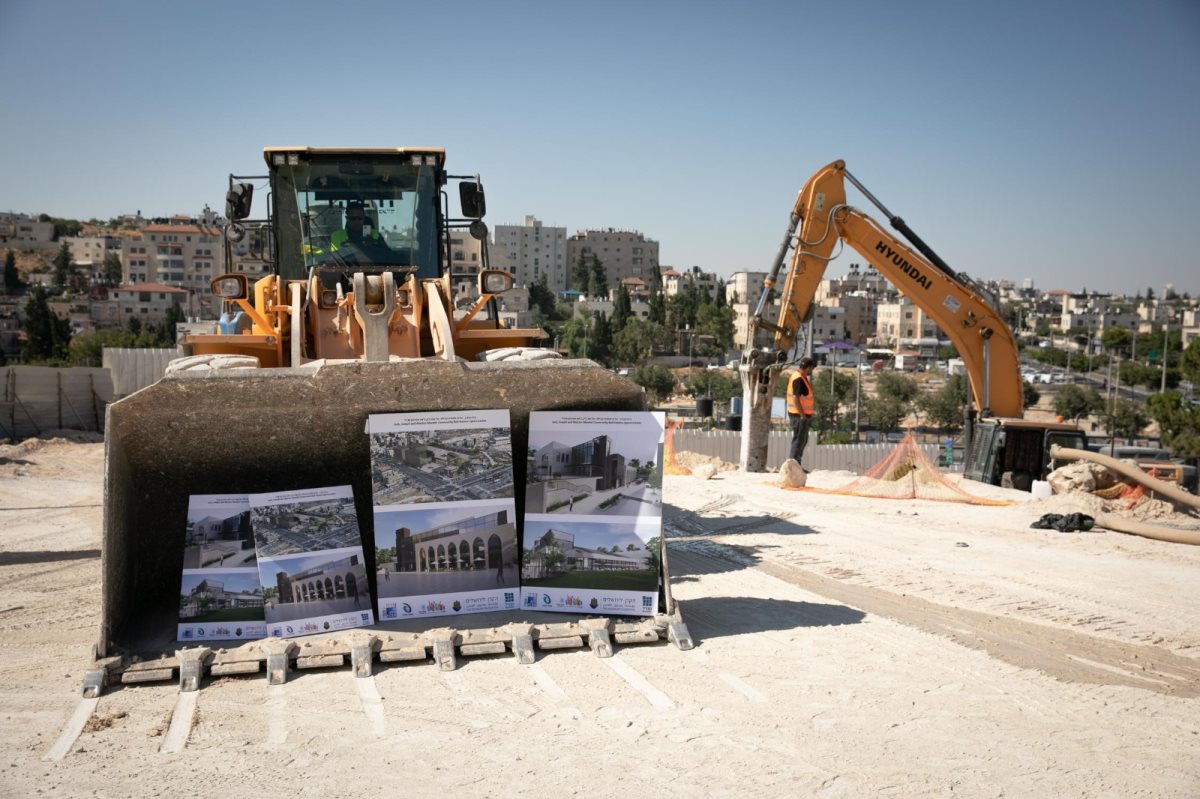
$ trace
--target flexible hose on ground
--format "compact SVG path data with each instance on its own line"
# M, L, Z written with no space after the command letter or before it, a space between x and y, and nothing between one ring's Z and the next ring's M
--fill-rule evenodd
M1117 532L1135 535L1168 542L1195 545L1200 545L1200 532L1183 530L1152 525L1127 519L1112 514L1100 513L1095 516L1096 526Z
M1100 464L1144 486L1155 493L1180 505L1185 505L1196 510L1200 510L1200 498L1187 492L1176 486L1149 475L1136 466L1091 451L1066 448L1055 445L1051 447L1051 457L1057 460L1086 460ZM1198 543L1193 541L1185 543Z

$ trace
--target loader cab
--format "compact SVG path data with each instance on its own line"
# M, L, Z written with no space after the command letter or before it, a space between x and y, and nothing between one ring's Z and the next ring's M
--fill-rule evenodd
M323 275L351 274L355 272L394 272L400 283L411 273L422 279L441 277L447 229L439 201L446 178L443 168L444 151L436 149L345 150L322 148L268 148L264 154L268 165L273 202L272 219L278 272L284 280L303 280L314 268Z

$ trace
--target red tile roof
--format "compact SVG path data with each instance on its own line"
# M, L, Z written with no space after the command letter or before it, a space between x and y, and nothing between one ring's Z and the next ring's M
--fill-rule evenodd
M160 283L144 283L142 284L131 284L118 287L116 291L158 292L179 293L189 293L184 289Z

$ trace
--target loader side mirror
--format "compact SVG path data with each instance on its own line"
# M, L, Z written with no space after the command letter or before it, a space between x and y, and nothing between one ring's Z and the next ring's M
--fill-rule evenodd
M247 218L250 214L252 202L253 190L252 184L246 183L232 184L226 195L226 217L231 220L239 220Z
M513 287L514 281L512 274L506 271L486 269L481 271L479 278L479 290L481 295L487 294L496 295L506 292Z
M463 217L474 219L481 219L486 213L486 204L484 192L481 183L473 181L459 182L459 192Z
M248 280L244 274L229 273L221 275L211 280L210 284L213 294L218 297L228 300L244 299L248 297Z

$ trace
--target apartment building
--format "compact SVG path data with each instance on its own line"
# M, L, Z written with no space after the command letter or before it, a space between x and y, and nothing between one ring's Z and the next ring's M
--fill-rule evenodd
M493 232L493 244L503 248L506 262L503 267L513 272L517 285L531 285L544 277L547 285L556 295L570 288L570 268L574 261L570 259L565 227L546 226L534 216L526 215L522 225L497 225Z
M724 291L724 285L720 277L716 274L703 272L697 265L681 273L670 268L662 272L662 278L664 295L669 298L684 290L690 285L706 293L712 300L716 301L719 292Z
M39 222L35 218L24 214L8 213L0 213L0 238L4 239L6 245L24 249L37 249L49 247L54 244L55 230L52 222Z
M110 254L115 254L119 260L122 256L122 238L105 235L98 236L86 236L66 237L62 239L68 246L74 264L89 275L92 283L100 282L103 277L103 265L106 257Z
M189 290L160 283L145 283L134 285L127 285L114 289L110 294L110 301L116 305L116 316L121 322L121 326L127 325L130 318L138 318L143 324L162 322L169 307L173 305L181 306L186 311L189 295Z
M188 316L215 317L210 288L211 279L225 271L225 257L223 239L219 226L177 217L167 220L159 220L144 227L140 239L124 239L122 245L122 259L127 285L158 284L183 289L191 295L183 302Z
M877 317L875 338L877 342L885 346L912 345L922 340L937 340L943 337L935 321L920 308L904 298L900 302L879 304L876 309Z
M762 294L767 272L756 272L740 271L734 273L725 284L725 300L728 305L733 306L740 303L755 306Z
M849 293L828 298L821 304L828 307L843 309L844 315L842 319L846 339L860 346L865 344L875 334L877 326L877 304L875 300L864 293Z
M647 238L639 231L606 229L579 231L566 240L566 274L573 270L581 256L589 260L594 256L598 258L605 270L607 284L612 287L627 277L638 277L644 280L651 278L659 268L659 242ZM564 288L569 288L569 276L564 282Z

